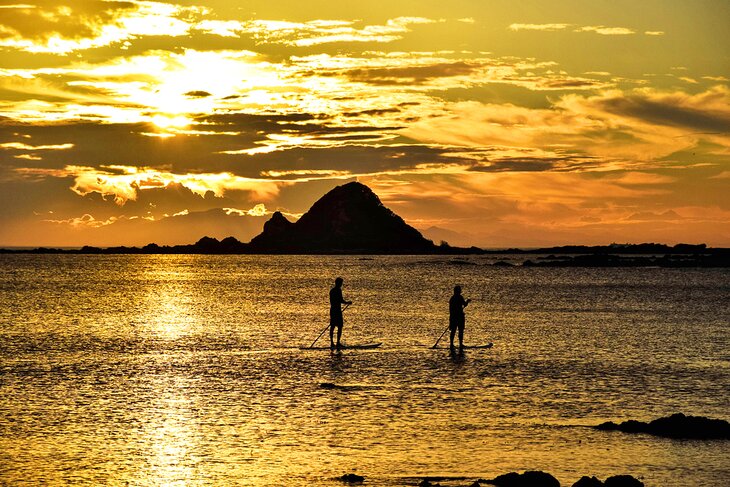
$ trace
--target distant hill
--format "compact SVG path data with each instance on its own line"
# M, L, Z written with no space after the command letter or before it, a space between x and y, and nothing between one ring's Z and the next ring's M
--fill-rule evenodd
M446 242L451 245L462 246L469 246L472 241L475 240L472 235L458 232L451 230L435 226L434 226L419 230L424 236L435 243Z
M429 240L423 237L419 231L409 225L400 217L384 206L376 194L368 187L358 182L352 182L335 188L321 198L295 223L289 222L281 213L276 212L264 226L263 232L251 240L250 244L250 252L273 253L432 253L436 252L437 247Z

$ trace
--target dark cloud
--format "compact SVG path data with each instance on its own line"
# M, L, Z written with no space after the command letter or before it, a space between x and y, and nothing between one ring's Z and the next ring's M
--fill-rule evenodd
M524 158L520 158L521 159L496 161L487 165L478 165L470 168L471 171L484 172L528 171L545 171L553 169L557 163L552 160L542 160L535 158L527 160Z
M192 98L203 98L212 96L212 94L206 91L200 90L195 90L184 93L185 96Z
M627 220L636 221L668 221L679 220L683 218L673 210L668 210L661 213L656 213L648 211L640 212L635 213L626 218Z
M422 145L383 145L377 146L352 144L340 147L323 149L317 148L296 148L251 156L245 156L249 164L270 171L298 171L313 170L348 171L355 174L365 174L412 169L419 165L428 164L437 164L446 165L457 164L470 165L474 163L471 158L459 157L457 149L433 147ZM232 161L232 170L236 163Z
M730 112L726 106L724 111L708 109L701 106L685 106L678 100L672 97L657 97L653 98L638 96L626 96L604 99L599 102L598 106L607 112L639 119L655 124L689 128L693 130L723 133L730 133Z
M469 170L480 172L514 172L537 171L548 171L555 170L568 171L580 169L584 170L593 166L602 163L600 159L594 157L583 155L559 155L547 154L544 156L522 156L498 158L489 158L486 153L485 163L473 166Z
M437 78L442 78L471 75L484 68L484 64L460 61L449 63L440 63L424 66L389 67L379 68L359 68L342 71L334 71L322 74L332 76L344 76L352 81L373 84L422 84Z
M398 108L385 108L383 109L375 109L365 110L353 112L345 112L341 115L347 117L372 116L378 116L387 114L392 113L399 113L402 111Z

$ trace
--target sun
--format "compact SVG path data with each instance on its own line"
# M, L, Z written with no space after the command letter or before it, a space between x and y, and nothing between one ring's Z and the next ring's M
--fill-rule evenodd
M185 128L191 125L192 121L188 118L182 115L171 116L158 114L151 117L150 120L156 127L163 129L169 129L174 128L180 129Z

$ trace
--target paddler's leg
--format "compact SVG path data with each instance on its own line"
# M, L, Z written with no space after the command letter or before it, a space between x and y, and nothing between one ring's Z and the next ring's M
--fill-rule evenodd
M459 335L458 334L459 342L459 348L463 350L463 343L464 327L464 323L463 321L459 323L458 329Z

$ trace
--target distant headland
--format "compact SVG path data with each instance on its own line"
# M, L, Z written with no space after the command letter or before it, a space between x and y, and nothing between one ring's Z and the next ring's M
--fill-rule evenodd
M194 244L163 246L151 243L142 247L108 247L104 248L87 246L77 249L40 248L30 249L0 249L0 253L46 254L50 253L69 254L315 254L488 255L513 255L538 256L521 262L522 266L557 267L609 267L632 266L689 267L730 267L730 248L709 248L705 245L678 244L673 246L653 243L633 244L614 244L603 246L566 246L531 249L512 249L488 250L476 247L454 247L445 242L437 245L385 206L370 188L360 182L350 182L333 189L322 197L296 222L291 222L278 210L264 225L262 232L246 244L231 236L221 240L205 236ZM495 265L514 265L505 259Z

